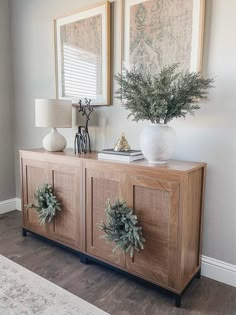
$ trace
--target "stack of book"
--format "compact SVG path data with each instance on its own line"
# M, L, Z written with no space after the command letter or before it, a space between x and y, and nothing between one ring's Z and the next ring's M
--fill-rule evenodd
M105 149L98 153L98 159L115 160L117 161L130 162L142 159L144 159L144 157L141 151L139 150L118 151L114 151L114 149Z

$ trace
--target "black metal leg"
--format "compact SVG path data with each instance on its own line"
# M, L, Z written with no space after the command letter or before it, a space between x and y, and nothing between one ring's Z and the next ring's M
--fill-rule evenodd
M88 263L88 259L85 255L81 254L80 255L80 262L83 264L87 264Z
M87 133L88 137L88 141L89 147L88 145L89 149L89 152L91 152L91 144L90 137L89 133Z
M27 236L27 232L23 227L22 229L22 236L25 237Z
M196 278L200 279L201 277L201 268L200 268L196 275Z
M76 134L74 141L74 152L76 156L76 152L77 150L76 151L77 140L77 136Z
M80 141L80 136L78 136L77 139L77 144L78 154L81 154L81 150Z
M84 143L82 135L80 135L80 141L79 139L80 147L80 153L83 153L84 151Z
M181 308L181 300L182 296L178 294L175 294L175 306L179 308L180 306Z
M84 138L84 152L86 155L87 151L87 137L85 133Z

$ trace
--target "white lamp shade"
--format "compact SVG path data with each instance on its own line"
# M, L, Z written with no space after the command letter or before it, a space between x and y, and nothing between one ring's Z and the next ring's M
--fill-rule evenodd
M63 128L71 128L72 126L72 101L67 100L49 99L36 99L35 102L35 123L37 127L42 127Z

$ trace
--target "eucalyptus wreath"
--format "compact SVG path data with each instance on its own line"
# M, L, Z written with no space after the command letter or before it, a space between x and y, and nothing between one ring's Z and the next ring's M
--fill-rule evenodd
M45 183L42 187L38 187L34 195L35 197L36 203L34 204L29 204L25 206L28 208L33 208L37 211L40 225L43 225L47 223L50 223L55 215L56 215L56 211L61 211L61 205L56 197L53 192L53 187L50 185Z
M113 253L116 249L120 249L130 254L131 259L134 254L134 250L139 251L139 249L144 249L144 244L145 240L142 231L142 227L137 226L138 222L137 216L133 213L133 209L129 208L125 202L117 199L114 204L111 204L110 200L107 201L105 210L107 219L107 225L103 222L96 224L100 229L106 233L105 235L101 236L101 238L105 239L109 242L114 242L116 245L113 251Z

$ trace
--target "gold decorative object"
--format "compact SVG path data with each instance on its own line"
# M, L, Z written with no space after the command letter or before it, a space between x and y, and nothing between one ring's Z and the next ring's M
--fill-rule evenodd
M129 151L130 149L130 147L126 138L125 139L125 134L123 133L122 132L121 136L117 142L114 148L114 151Z

